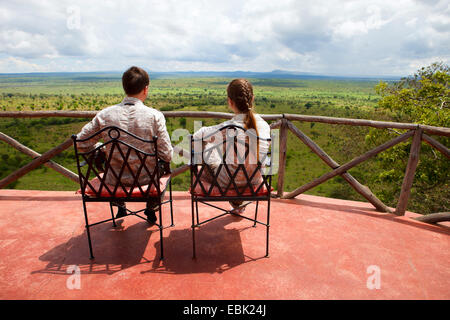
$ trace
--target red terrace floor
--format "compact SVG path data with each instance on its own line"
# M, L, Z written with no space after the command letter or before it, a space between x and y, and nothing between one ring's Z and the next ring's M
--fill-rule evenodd
M72 192L0 190L0 299L433 299L450 299L450 229L446 226L432 226L407 218L376 212L366 203L303 195L294 200L273 200L272 205L270 244L270 258L264 258L265 227L252 228L249 221L226 216L201 227L197 234L197 260L191 259L190 200L186 192L174 192L175 227L164 231L165 261L159 261L159 233L156 227L149 227L145 221L133 216L125 218L116 230L108 222L91 228L95 259L90 261L80 198ZM369 266L378 266L380 271L380 289L368 290L367 279L375 274ZM109 217L109 207L104 204L87 204L96 218ZM68 288L74 276L67 272L74 264L80 268L80 289ZM209 216L213 209L200 204L201 216Z

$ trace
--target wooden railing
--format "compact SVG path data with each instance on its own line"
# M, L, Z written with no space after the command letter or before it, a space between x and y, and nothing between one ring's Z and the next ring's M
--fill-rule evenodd
M450 159L450 150L428 135L450 136L450 128L432 126L417 124L367 120L291 114L268 114L260 116L267 121L274 121L271 125L272 129L280 128L279 141L279 165L276 197L287 199L293 198L321 184L338 175L348 182L355 191L359 193L379 211L384 212L392 212L398 215L404 215L406 210L415 173L419 158L421 142L424 141ZM313 122L332 124L392 129L407 129L407 132L341 165L334 160L310 138L294 125L292 121ZM412 141L409 158L405 173L400 195L395 211L392 210L374 195L369 188L356 180L348 171L355 166L396 145L410 138L412 136ZM290 131L304 143L313 152L333 170L314 180L307 183L288 193L284 193L284 180L285 174L288 130ZM33 158L31 162L0 180L0 190L37 167L44 165L53 169L70 179L78 183L78 176L71 171L49 160L72 145L72 139L69 138L61 144L41 155L25 146L7 135L0 133L0 140L4 141L20 151ZM37 111L35 112L0 112L0 117L9 118L65 117L76 118L93 118L98 111ZM230 119L234 116L230 113L186 111L163 112L166 118L184 117L199 118ZM187 170L190 166L184 165L174 170L171 175L175 176ZM174 147L175 152L189 159L189 152L180 148Z

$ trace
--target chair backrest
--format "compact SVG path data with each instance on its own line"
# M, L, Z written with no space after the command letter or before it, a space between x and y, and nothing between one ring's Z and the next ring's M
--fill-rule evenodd
M271 154L270 147L272 138L263 138L256 135L254 130L246 130L240 126L231 124L222 127L214 132L196 139L191 135L190 139L191 143L191 192L199 190L202 196L226 197L257 196L263 193L270 196L271 184Z
M161 195L160 184L160 173L158 169L157 144L157 138L155 135L152 140L146 140L116 126L109 126L100 130L89 137L82 139L78 139L76 135L72 136L75 152L80 183L80 191L83 196L87 195L99 198L126 198L147 197L151 194ZM104 143L99 143L86 152L83 148L83 143L92 139L98 140L102 139ZM99 168L98 158L103 154L104 159L103 168ZM143 150L153 150L153 152L147 152ZM141 148L136 147L138 144Z

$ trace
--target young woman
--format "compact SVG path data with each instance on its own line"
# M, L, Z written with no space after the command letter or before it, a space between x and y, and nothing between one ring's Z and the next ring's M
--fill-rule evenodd
M228 106L235 114L233 118L218 125L208 127L204 127L194 133L193 138L198 139L203 138L207 144L204 148L204 160L213 170L216 175L223 158L221 152L222 143L216 141L227 138L224 136L219 137L214 133L225 134L226 128L222 132L218 131L225 126L230 125L236 125L244 128L248 134L246 134L251 145L250 149L250 153L253 151L256 155L252 161L245 161L244 165L249 176L253 173L257 166L257 160L263 160L264 156L267 152L269 147L268 141L256 139L258 137L266 139L270 139L270 126L259 115L254 112L254 99L253 88L250 82L245 79L235 79L229 83L227 88L228 102ZM217 181L221 187L226 187L230 182L230 174L221 166L221 170L217 177ZM247 179L241 169L234 179L234 183L239 187L245 187ZM246 207L240 207L242 201L238 202L230 202L235 213L242 213ZM205 169L202 174L202 179L212 183L212 177ZM253 183L259 185L262 181L261 174L254 175ZM233 174L239 165L227 162L228 167L235 169L231 173ZM214 148L214 145L220 145L219 148ZM206 155L208 149L211 151ZM240 141L244 141L245 137Z

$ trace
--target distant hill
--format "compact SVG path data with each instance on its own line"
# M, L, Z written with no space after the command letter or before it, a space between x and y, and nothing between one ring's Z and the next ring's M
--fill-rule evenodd
M151 78L193 78L212 77L235 78L281 79L312 79L335 80L350 80L355 81L379 80L392 81L399 80L401 77L391 76L351 76L325 75L303 72L295 72L279 70L274 70L270 72L232 71L191 71L169 72L150 72ZM0 73L0 78L12 78L29 79L45 81L45 78L60 79L69 79L77 81L108 81L121 79L122 72L116 71L111 71L107 72L60 72L38 73Z

